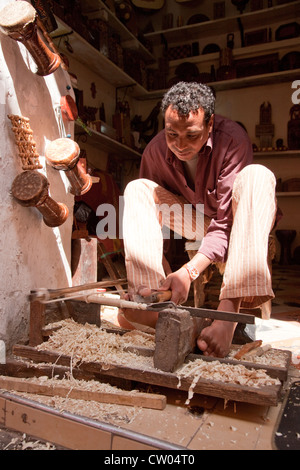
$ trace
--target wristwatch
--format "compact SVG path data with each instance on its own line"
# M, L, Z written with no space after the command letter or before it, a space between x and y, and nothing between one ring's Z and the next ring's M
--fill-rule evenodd
M198 270L190 263L186 263L183 267L185 267L189 274L191 281L192 281L196 280L199 276L200 274Z

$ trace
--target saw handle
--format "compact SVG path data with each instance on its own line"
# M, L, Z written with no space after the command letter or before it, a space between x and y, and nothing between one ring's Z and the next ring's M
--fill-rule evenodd
M154 298L153 302L162 302L170 300L172 296L172 291L168 290L166 291L157 291L154 295L153 293Z

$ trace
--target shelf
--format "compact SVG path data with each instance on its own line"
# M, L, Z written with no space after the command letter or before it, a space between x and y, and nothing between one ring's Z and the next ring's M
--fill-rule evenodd
M59 18L55 17L59 28L55 32L54 36L70 33L68 37L68 40L74 51L73 54L69 52L63 42L58 47L66 56L70 55L79 62L86 66L107 81L116 87L133 87L133 91L132 95L135 96L147 93L147 90L144 88L109 59L96 49L87 41L75 31L71 32L71 28Z
M132 160L133 159L141 159L141 154L135 150L109 137L90 128L88 128L91 134L90 136L85 132L83 130L79 125L75 124L75 136L76 140L80 142L80 137L84 137L84 142L94 145L100 146L100 149L108 153L116 153L121 156L123 160L126 159Z
M119 35L121 39L121 43L124 48L136 49L143 59L147 62L155 62L155 59L150 51L138 40L136 36L129 31L126 27L115 15L101 0L85 0L84 5L84 9L83 14L89 17L96 18L98 13L100 18L100 11L103 10L107 13L108 17L108 23Z
M263 86L265 85L282 83L295 80L299 77L300 69L286 71L273 73L257 75L235 79L212 82L208 84L216 90L214 91L221 91L257 86Z
M298 197L300 196L300 192L298 191L292 192L292 191L290 192L277 192L276 195L278 197Z
M238 19L241 18L244 29L258 28L262 26L268 26L272 23L277 22L283 22L292 18L296 20L300 13L300 0L292 3L277 6L235 16L216 20L212 20L201 23L147 33L145 37L156 43L160 43L162 34L169 43L177 43L180 37L180 42L196 40L210 36L215 36L232 32L239 31Z
M258 45L244 47L242 48L237 48L233 49L233 59L237 60L238 59L253 57L270 53L275 52L286 49L295 48L299 49L299 38L293 38L287 40L266 42ZM169 61L169 66L174 68L181 64L185 60L197 64L210 63L214 61L219 61L220 56L219 52L208 54L200 54L202 55L188 57L184 59L178 59Z
M300 69L286 71L273 73L257 75L235 79L212 82L207 83L207 85L212 87L216 92L257 86L262 86L283 83L299 79L300 73ZM142 100L157 99L161 99L164 93L168 90L157 90L149 91L144 94L140 93L137 99Z
M254 158L262 158L260 159L267 158L299 158L300 156L300 149L298 150L293 150L275 151L277 150L272 151L258 152L254 152Z
M140 100L161 99L166 90L158 90L148 91L109 59L97 50L75 31L67 37L74 51L73 57L110 83L116 87L133 87L132 96ZM241 78L207 83L217 91L220 91L287 82L299 79L300 69L253 76ZM234 50L234 58L259 52L275 50L276 46L280 48L288 47L292 47L297 44L298 38L285 41L277 41L256 46L241 48ZM70 33L70 27L57 17L58 28L55 32L55 36L62 34ZM218 59L218 54L207 55L189 58L189 61L197 62L201 62ZM111 17L122 25L123 38L129 39L131 36L136 40L120 21L110 12ZM109 9L99 0L88 0L89 5L103 5L107 11ZM295 8L300 5L300 1L295 3L285 5L291 13L291 7ZM282 6L265 10L269 13L274 12L282 11ZM66 55L70 54L64 44L60 43L60 48ZM214 23L225 22L229 19L224 19L206 23ZM172 61L170 65L176 65L178 61ZM246 14L252 16L258 12ZM185 27L176 29L182 31ZM202 22L201 24L196 27L203 27Z

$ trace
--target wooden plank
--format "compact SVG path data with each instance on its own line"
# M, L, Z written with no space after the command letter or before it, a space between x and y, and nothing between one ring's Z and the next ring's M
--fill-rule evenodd
M217 360L221 363L232 365L242 365L250 369L261 370L265 370L268 375L272 378L276 378L284 382L288 379L288 370L290 366L291 362L292 353L290 351L286 351L280 350L286 357L286 364L282 367L265 364L257 363L249 361L226 358L217 358L209 356L205 356L200 354L196 354L190 353L186 358L185 363L199 359L208 362L212 362ZM154 349L138 346L127 346L123 350L142 356L146 357L150 357L154 355ZM110 331L114 334L116 332Z
M57 396L65 398L78 399L88 401L95 401L101 403L106 403L155 409L162 410L166 407L166 397L162 395L138 392L137 394L125 391L111 392L103 392L79 389L79 387L73 387L70 382L70 386L60 385L58 380L56 384L49 384L35 383L28 380L24 380L14 377L0 376L0 389L29 393L48 396Z
M30 301L30 319L29 338L29 342L30 346L35 346L43 342L43 337L42 330L44 326L45 322L45 305L37 301Z
M50 378L56 376L62 379L68 377L70 374L70 367L54 364L27 362L23 360L18 360L7 357L6 364L0 364L0 375L10 376L14 377L25 378L46 376ZM94 380L109 384L118 388L125 390L133 390L132 380L125 379L104 375L100 373L89 372L84 370L77 369L72 369L72 376L78 380Z
M257 388L225 383L200 378L194 389L194 393L202 394L222 398L226 400L231 400L267 406L277 406L282 386L280 385ZM192 378L182 378L179 385L178 376L174 373L168 373L155 370L148 370L128 367L123 365L107 364L96 362L81 363L79 368L91 372L100 372L105 375L131 379L140 382L175 389L188 391L192 382ZM15 345L13 349L13 353L18 356L27 358L37 362L47 362L70 366L71 362L71 357L47 351L39 351L28 346Z
M67 295L88 290L104 288L109 287L113 287L116 285L125 285L128 281L124 278L119 279L96 282L79 286L68 287L57 289L40 289L32 290L28 298L31 301L37 301L43 302L43 301L59 299L63 300L64 299L68 300Z

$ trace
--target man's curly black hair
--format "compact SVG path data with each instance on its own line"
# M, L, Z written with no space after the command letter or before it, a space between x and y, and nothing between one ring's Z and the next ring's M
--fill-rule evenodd
M204 84L193 82L179 82L168 90L164 96L161 105L163 116L170 105L177 111L180 116L188 116L190 112L194 112L201 108L205 111L205 122L208 123L212 114L214 114L215 106L215 96L213 90L208 86Z

